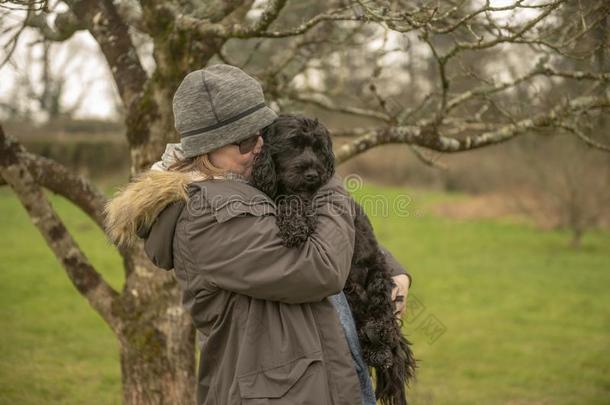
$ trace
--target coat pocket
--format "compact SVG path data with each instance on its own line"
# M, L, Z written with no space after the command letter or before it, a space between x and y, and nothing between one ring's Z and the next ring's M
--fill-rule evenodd
M244 404L280 404L325 404L329 403L329 394L325 368L321 350L304 356L285 364L260 371L247 374L238 377L238 382L241 395Z

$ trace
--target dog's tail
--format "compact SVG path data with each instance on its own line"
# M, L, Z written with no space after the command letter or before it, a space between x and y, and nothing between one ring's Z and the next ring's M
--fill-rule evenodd
M392 351L394 352L392 357L393 361L391 366L385 368L379 367L375 368L376 386L375 395L382 405L407 405L406 392L406 386L415 380L415 370L417 366L417 362L411 349L411 343L400 333L400 342Z

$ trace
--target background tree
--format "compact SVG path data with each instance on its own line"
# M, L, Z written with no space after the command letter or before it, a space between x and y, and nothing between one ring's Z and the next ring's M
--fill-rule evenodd
M0 110L13 121L55 121L59 119L70 120L81 106L91 87L93 78L84 79L85 68L83 60L89 57L90 51L83 48L82 41L74 41L66 46L49 40L37 33L30 30L25 38L20 38L23 45L15 49L18 53L19 62L15 62L12 58L6 59L6 64L12 65L14 80L8 84L7 93L0 103ZM81 83L79 92L73 100L66 100L66 88L69 80L76 81L80 79ZM14 52L10 52L9 56L14 56ZM5 58L9 55L8 51Z
M602 225L607 215L610 201L610 191L607 186L610 182L610 161L607 154L587 143L580 142L576 135L584 139L597 139L607 145L610 140L607 124L606 114L597 114L592 117L585 112L580 122L575 126L567 125L559 135L554 131L546 131L545 136L520 140L514 159L523 167L513 179L519 192L513 193L513 198L520 209L533 218L537 218L546 226L568 230L572 234L569 242L572 247L578 248L586 231ZM578 50L592 49L579 55L565 55L557 57L557 62L562 68L571 70L590 69L600 74L608 74L610 70L607 59L609 45L608 30L610 21L608 17L598 16L599 22L595 27L581 36L580 43L588 45ZM580 82L571 80L551 79L550 84L538 92L538 96L548 104L566 94L574 94L580 91ZM577 3L562 9L561 18L569 21L578 10ZM591 87L589 91L593 94L601 95L606 94L609 82L605 81Z
M20 18L19 24L4 24L6 62L10 57L25 29L34 30L48 41L63 42L79 31L87 31L95 40L108 65L122 102L133 176L148 168L161 154L167 142L176 141L170 100L185 73L219 61L241 66L262 80L269 102L284 109L307 104L325 112L350 117L350 125L335 129L334 134L347 139L336 151L339 164L380 144L407 144L422 161L434 166L440 153L461 152L492 145L537 132L565 132L594 148L610 150L595 131L583 131L584 124L598 122L610 106L610 99L605 86L610 77L590 63L597 46L586 38L610 13L608 5L603 0L584 2L566 0L524 1L498 6L489 1L345 1L315 2L234 0L230 1L78 0L50 1L2 0L4 17ZM27 152L17 141L0 130L0 175L11 186L78 290L119 338L124 403L193 403L195 382L194 331L189 318L180 305L180 294L171 274L157 270L148 260L140 246L119 251L124 260L125 280L123 291L115 291L89 262L41 192L44 187L69 199L102 227L105 197L88 181L55 162ZM551 88L557 79L575 84L559 97L542 97L540 89ZM564 60L581 60L579 64L565 64Z

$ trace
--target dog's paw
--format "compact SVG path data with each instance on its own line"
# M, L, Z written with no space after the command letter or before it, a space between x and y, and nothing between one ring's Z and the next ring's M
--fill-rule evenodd
M284 246L291 247L299 246L306 242L311 233L306 221L303 217L278 217L277 223L279 230L279 235L282 240Z

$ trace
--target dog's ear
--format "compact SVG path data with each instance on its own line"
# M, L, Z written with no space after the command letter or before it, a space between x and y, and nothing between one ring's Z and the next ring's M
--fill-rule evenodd
M252 171L252 181L253 185L273 199L277 196L278 190L278 178L275 165L271 155L270 148L267 144L264 144L260 152L256 155Z
M335 170L335 156L333 150L332 140L330 134L325 128L324 131L325 149L322 155L322 160L325 170L329 180L334 174Z

